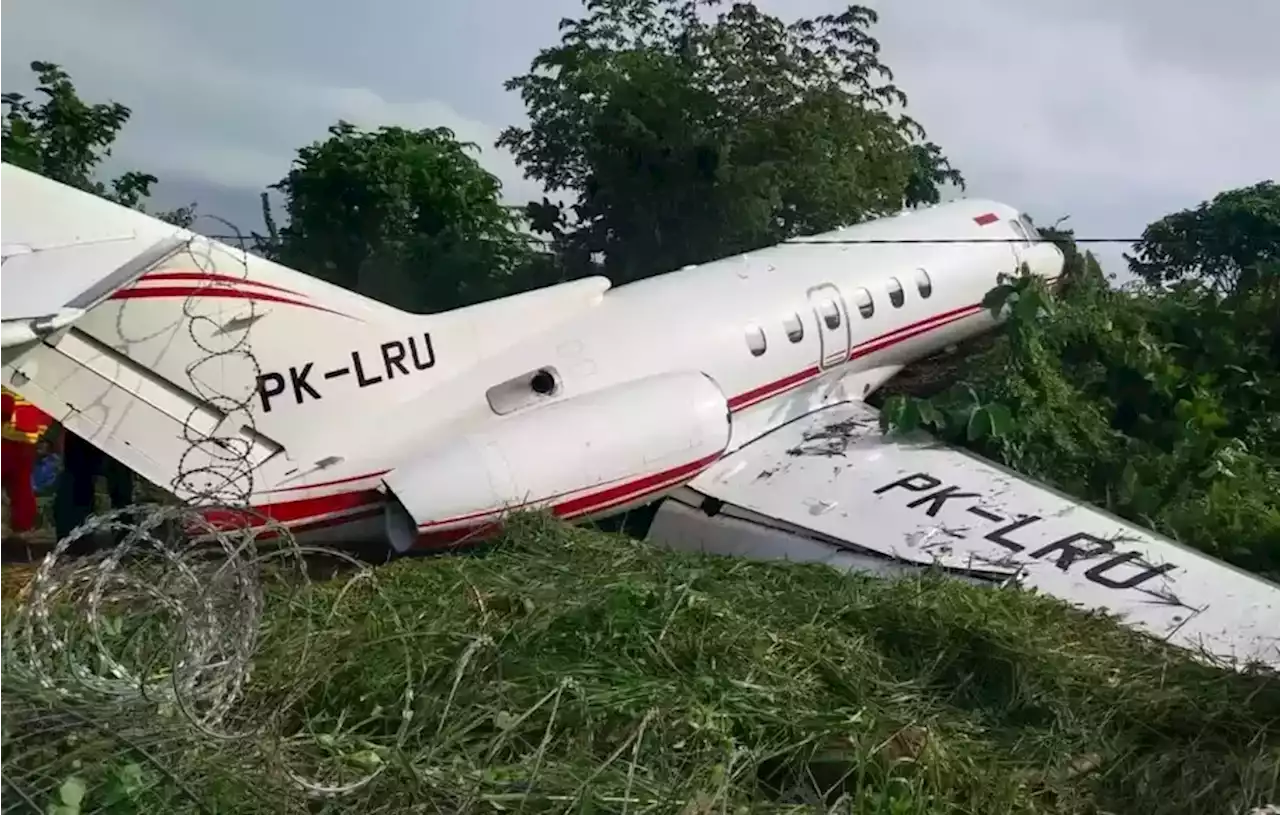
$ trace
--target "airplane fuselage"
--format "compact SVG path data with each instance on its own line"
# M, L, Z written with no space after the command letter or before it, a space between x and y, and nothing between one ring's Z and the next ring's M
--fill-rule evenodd
M729 453L822 406L866 397L905 365L992 328L997 322L980 303L1001 276L1026 267L1046 279L1060 275L1063 257L1011 206L965 199L686 268L613 289L605 277L586 278L439 314L412 315L267 260L189 234L146 215L5 164L6 241L5 280L5 383L146 479L197 505L251 506L257 522L268 516L312 541L388 538L400 550L455 541L485 530L511 507L548 508L568 520L599 518L654 499L687 482ZM65 325L40 316L66 312Z
M1019 241L1016 210L989 202L966 202L902 216L902 238L977 237L990 243L838 243L843 239L894 240L893 218L688 268L607 291L593 305L464 367L446 381L431 381L425 392L380 405L376 425L353 420L342 446L356 452L318 476L300 469L255 494L255 507L319 541L385 535L383 480L399 477L400 492L435 494L438 498L418 507L418 547L466 538L486 526L492 515L469 499L477 490L498 500L503 490L485 482L538 480L568 457L581 483L549 473L545 496L531 490L512 503L546 507L571 520L595 519L643 504L691 478L719 457L823 405L864 398L907 364L990 329L997 323L980 302L1002 274L1015 274L1021 262L1045 278L1061 273L1061 253L1049 243ZM410 340L388 335L384 343L313 357L299 349L293 374L279 370L262 396L282 417L320 400L294 387L297 371L310 365L309 383L319 395L328 372L359 368L332 378L347 380L348 398L397 378L406 382L427 360L426 346L440 362L456 350L437 338L418 336L416 356ZM638 440L607 453L623 460L616 471L577 460L593 442L575 438L574 424L520 427L517 439L458 448L456 438L518 421L530 421L551 405L650 379L646 392L593 408L608 428L600 432ZM719 445L710 418L683 404L692 398L685 383L665 391L661 377L699 371L724 394L729 436ZM644 440L671 427L703 438L684 456L646 456ZM500 321L487 327L480 312L476 331L510 332ZM474 471L491 447L488 470ZM961 226L965 219L976 225L970 236ZM289 481L305 475L307 486Z

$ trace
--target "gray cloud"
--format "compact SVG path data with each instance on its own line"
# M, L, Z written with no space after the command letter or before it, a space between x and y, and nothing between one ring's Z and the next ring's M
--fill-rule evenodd
M1159 216L1196 204L1222 190L1280 176L1280 153L1274 146L1280 127L1280 61L1272 61L1270 71L1245 72L1235 50L1260 38L1256 28L1266 20L1255 0L1225 0L1209 10L1176 1L1111 3L1094 0L1061 4L1030 0L1015 5L988 0L955 3L903 0L880 4L882 57L892 66L916 116L965 173L971 194L995 197L1027 210L1043 223L1068 214L1079 235L1130 237ZM766 0L772 11L790 7L797 15L827 11L841 4L826 0ZM1108 271L1123 271L1122 246L1097 249Z
M372 6L320 0L266 4L227 0L216 7L149 0L118 0L110 5L84 0L7 0L3 33L5 89L20 89L32 58L62 62L88 98L122 100L136 111L112 161L115 166L145 168L163 177L160 196L166 205L201 200L203 209L258 227L257 192L285 174L296 147L321 137L339 116L366 125L446 126L483 147L482 161L504 181L506 197L519 202L541 193L492 142L503 125L523 121L521 101L501 88L502 81L524 70L538 49L555 41L558 20L579 11L578 0L484 0L429 4L390 0ZM882 53L911 99L911 110L966 174L972 194L995 197L1024 208L1044 222L1067 214L1080 234L1135 235L1148 221L1229 188L1280 175L1280 61L1270 49L1280 10L1272 0L1224 0L1211 10L1167 0L996 3L900 0L880 4ZM761 0L762 7L789 17L838 10L833 0ZM1118 270L1119 246L1101 252L1109 269Z
M1139 61L1245 83L1255 83L1265 78L1273 82L1280 76L1280 59L1275 52L1275 33L1280 30L1280 5L1271 0L1236 0L1212 6L1166 0L1128 0L1121 2L1106 0L1075 0L1071 3L1044 4L1050 19L1060 19L1067 22L1085 20L1104 25L1121 37L1126 47Z

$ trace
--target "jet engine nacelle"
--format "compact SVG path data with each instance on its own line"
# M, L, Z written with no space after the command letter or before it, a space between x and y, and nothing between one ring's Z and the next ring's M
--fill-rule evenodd
M523 410L425 450L384 478L388 491L386 523L391 544L400 552L412 548L421 538L449 542L489 527L511 509L551 508L560 517L583 519L645 503L687 482L721 456L730 442L731 424L726 396L716 383L700 372L677 372L648 377Z

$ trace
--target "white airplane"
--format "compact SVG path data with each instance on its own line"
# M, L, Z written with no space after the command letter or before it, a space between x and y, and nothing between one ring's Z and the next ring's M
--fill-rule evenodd
M575 522L601 518L665 497L647 537L668 546L729 554L825 562L837 568L888 574L933 567L973 581L1028 586L1090 609L1116 613L1135 628L1220 661L1280 666L1280 588L928 437L882 435L864 398L909 363L990 330L999 322L980 302L1002 275L1025 267L1050 282L1062 274L1063 256L1014 207L973 199L913 211L613 288L605 277L591 277L444 313L412 315L5 164L3 170L3 381L69 428L178 497L201 505L243 497L259 516L274 518L306 542L385 540L398 551L439 549L490 530L511 509L538 507Z

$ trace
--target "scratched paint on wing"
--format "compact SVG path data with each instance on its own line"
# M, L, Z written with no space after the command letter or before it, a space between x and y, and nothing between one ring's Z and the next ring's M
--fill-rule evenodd
M690 484L690 489L709 498L846 543L852 551L868 550L910 564L971 573L986 570L1008 574L1006 580L1084 607L1118 615L1131 626L1179 646L1234 662L1255 659L1280 668L1277 636L1268 624L1280 609L1280 588L998 466L945 445L926 434L884 434L878 431L879 413L866 404L834 405L782 428L727 458ZM805 547L778 538L765 547L771 557L788 557ZM838 510L814 515L812 511L822 500L839 500ZM733 475L749 461L751 468L738 478Z
M844 456L858 431L869 429L870 425L864 421L855 418L829 424L815 430L805 432L802 438L802 443L786 450L788 456L818 456L829 457Z

